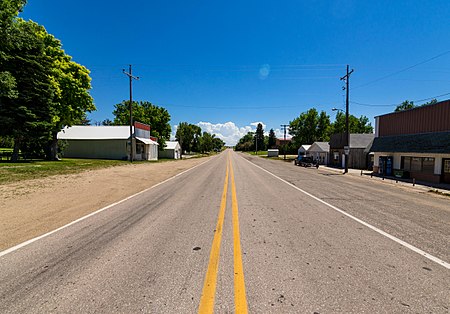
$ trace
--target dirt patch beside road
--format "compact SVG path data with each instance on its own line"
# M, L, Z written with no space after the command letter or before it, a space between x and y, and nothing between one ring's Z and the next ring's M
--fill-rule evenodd
M0 185L0 251L55 229L94 211L150 187L183 171L206 161L206 158L191 159L165 162L161 163L133 164L84 172L77 174L52 176L40 179L29 180L10 184Z

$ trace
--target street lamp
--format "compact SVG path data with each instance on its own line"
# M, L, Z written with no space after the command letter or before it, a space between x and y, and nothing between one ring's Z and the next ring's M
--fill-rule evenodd
M346 126L345 130L346 136L346 140L344 148L345 160L345 167L344 174L347 173L348 173L348 163L349 147L350 143L349 124L349 117L348 110L345 111L346 117L346 122L345 120ZM344 112L344 110L336 108L332 108L332 111L338 111Z

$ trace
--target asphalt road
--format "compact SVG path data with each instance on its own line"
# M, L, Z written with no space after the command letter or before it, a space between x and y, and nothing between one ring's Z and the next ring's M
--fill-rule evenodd
M297 313L450 313L450 199L423 192L327 171L297 167L290 164L227 151L189 171L110 208L0 257L0 313L207 313L213 310L218 313Z

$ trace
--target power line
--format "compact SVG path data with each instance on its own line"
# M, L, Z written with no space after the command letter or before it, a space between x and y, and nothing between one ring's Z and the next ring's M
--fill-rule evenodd
M361 103L353 101L350 102L353 104L362 106L375 107L387 107L396 106L402 103L384 104L373 104ZM450 95L450 93L446 93L444 94L443 94L426 98L422 99L412 100L412 102L418 103L435 99L445 96Z
M355 89L367 86L385 79L393 76L411 69L415 67L423 64L443 56L450 53L450 50L449 50L425 60L408 67L405 68L394 72L390 74L386 75L366 83L352 88L353 89Z

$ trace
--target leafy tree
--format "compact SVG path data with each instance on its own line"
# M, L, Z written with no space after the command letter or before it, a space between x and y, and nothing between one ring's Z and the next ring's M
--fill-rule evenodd
M101 123L101 125L105 126L109 126L113 125L113 121L111 121L111 120L107 118L108 119L103 120Z
M355 132L353 133L373 133L373 128L370 123L368 117L361 115L357 122L357 128Z
M17 17L18 13L22 11L23 8L27 1L25 0L3 0L1 1L0 2L0 32L2 32L7 31L13 22L14 18ZM4 43L4 41L1 42Z
M213 135L213 149L217 151L221 151L225 145L225 142L221 139L217 137L214 137Z
M369 122L369 119L365 116L361 116L359 119L352 115L349 115L349 133L373 133L373 128ZM345 115L342 111L338 111L336 115L336 119L331 126L332 134L340 133L345 133L346 131Z
M274 148L276 144L276 137L275 133L273 129L270 129L268 139L267 147L270 148Z
M424 106L432 105L437 103L438 102L435 98L419 106L415 105L413 101L410 101L406 100L399 105L395 108L394 112L397 112L411 109Z
M26 141L44 144L49 140L53 122L55 102L57 91L54 77L52 59L47 53L46 33L44 28L33 22L20 19L12 19L10 24L0 32L0 67L3 79L2 88L2 94L0 98L0 135L12 137L14 141L14 147L12 161L17 161L19 150L23 146ZM8 1L12 3L20 3L16 1ZM6 21L2 19L2 23L4 26Z
M315 108L312 108L307 111L300 114L297 118L290 122L289 128L289 132L293 137L293 142L295 146L299 146L305 144L311 144L316 141L324 141L329 139L330 125L330 119L328 115L323 111L319 114Z
M45 154L48 159L55 159L57 150L57 133L65 126L69 126L83 118L86 111L96 110L89 95L90 83L89 71L71 60L71 57L65 54L61 47L61 42L51 35L47 33L44 27L32 21L27 21L17 18L18 13L27 1L5 0L0 2L0 59L0 124L3 134L14 138L14 151L12 160L17 161L19 149L26 153L27 151L41 155Z
M138 121L147 124L151 126L151 132L152 136L157 137L160 147L165 147L165 141L170 139L171 127L169 123L170 119L170 115L165 108L154 105L147 101L141 101L139 102L133 101L132 107L133 111L133 121ZM129 101L123 101L119 104L116 104L113 113L115 117L114 120L114 125L129 125L130 121L129 110Z
M437 99L433 99L421 105L422 106L432 105L438 103Z
M213 142L215 135L211 135L210 133L204 132L200 139L200 152L202 152L203 153L212 151L214 147Z
M258 123L255 134L256 141L257 145L256 145L258 150L265 150L264 139L264 131L263 127L261 123Z
M316 136L316 140L314 141L319 141L323 142L325 141L329 141L330 137L331 124L329 115L327 115L325 111L321 111L321 112L318 119L317 127L316 132L317 130Z
M416 104L415 106L413 101L411 101L406 100L399 105L395 108L394 112L397 112L412 109L416 107Z
M17 98L18 96L17 86L15 78L12 76L10 72L0 72L0 97L4 98L13 99Z
M12 148L14 144L13 139L9 137L1 137L0 135L0 147L3 148Z
M180 144L183 152L199 151L199 139L201 136L201 129L199 126L187 123L188 122L180 122L177 128L176 135L175 134L176 139Z
M242 137L236 145L235 148L235 150L240 151L250 151L255 149L254 133L252 132L248 132L247 134Z

